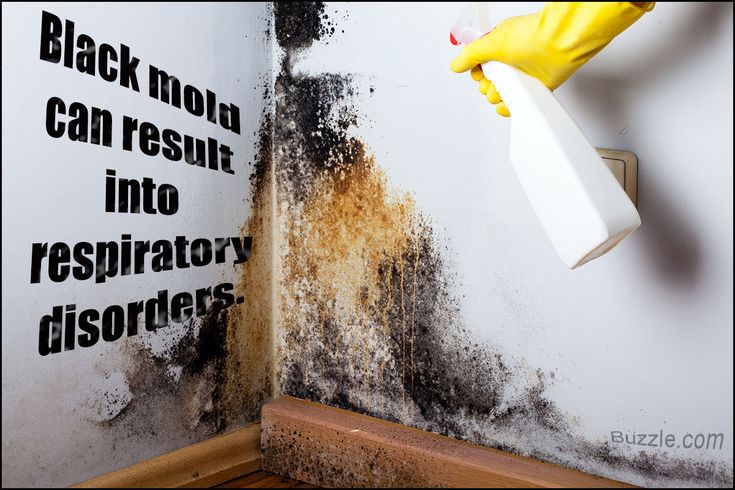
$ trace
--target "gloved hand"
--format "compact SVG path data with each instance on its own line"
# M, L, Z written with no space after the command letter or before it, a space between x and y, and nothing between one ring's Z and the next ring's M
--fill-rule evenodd
M480 90L490 103L497 104L496 112L504 117L511 115L491 81L484 77L480 64L489 61L497 61L513 66L538 79L552 91L567 80L573 73L646 12L653 9L655 2L632 3L628 2L548 2L543 10L534 14L509 18L499 23L491 32L464 47L461 53L451 64L452 71L459 73L471 70L472 79L478 82Z

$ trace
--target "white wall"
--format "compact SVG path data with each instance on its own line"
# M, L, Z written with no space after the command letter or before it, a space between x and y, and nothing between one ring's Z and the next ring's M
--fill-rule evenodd
M465 325L521 364L556 374L546 394L575 424L576 432L595 444L610 441L610 431L669 432L681 437L687 433L724 433L722 450L672 449L668 455L696 462L724 461L732 482L733 393L732 76L732 4L689 3L659 4L582 69L556 94L595 146L633 151L639 156L639 206L643 227L608 255L574 271L567 270L555 254L530 207L507 159L509 121L495 115L468 75L453 75L448 66L457 49L448 43L448 30L464 5L423 3L419 4L355 4L330 7L340 12L337 36L315 45L295 69L304 72L334 72L354 74L357 86L374 86L375 93L358 104L368 121L355 131L370 145L394 188L410 191L449 244L449 259L460 280L455 291ZM497 18L536 11L540 3L498 3ZM636 483L667 484L643 479L626 470L603 470L581 461L587 469ZM633 447L630 452L660 453L661 449ZM527 448L519 435L515 445L520 452Z
M3 486L69 485L177 448L209 435L202 427L193 427L154 392L137 392L130 374L130 351L141 345L151 360L180 339L193 324L173 324L153 334L143 331L136 337L42 357L37 351L39 319L55 305L75 303L78 311L150 298L163 288L174 294L238 280L239 275L230 258L225 264L113 278L102 284L71 279L54 284L44 275L40 284L29 283L32 242L120 241L121 233L130 233L134 240L174 239L175 235L208 238L237 236L250 214L248 162L253 160L254 135L264 103L261 97L263 76L271 69L264 34L270 20L264 4L124 4L2 4L3 133L2 166L2 284ZM75 21L77 33L90 34L96 43L126 44L141 61L137 71L142 93L39 59L41 10ZM234 175L217 172L121 149L122 115L129 115L202 138L213 137L232 147ZM147 96L147 69L151 63L201 90L213 90L221 101L232 102L240 107L242 128L239 135ZM104 213L104 181L106 168L116 169L118 176L133 178L152 177L156 183L171 183L179 189L180 209L174 216ZM112 148L49 137L44 126L46 101L52 96L109 109L114 119ZM159 381L181 391L179 405L185 410L191 398L186 386L177 385L175 368L170 377ZM121 412L138 418L118 425Z

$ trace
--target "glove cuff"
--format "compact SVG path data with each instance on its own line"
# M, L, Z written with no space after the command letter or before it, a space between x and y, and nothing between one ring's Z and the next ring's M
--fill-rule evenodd
M644 14L654 8L656 2L647 2L635 5L630 2L548 2L545 7L539 14L538 24L540 39L546 40L550 49L561 54L565 54L568 63L579 66L587 61Z

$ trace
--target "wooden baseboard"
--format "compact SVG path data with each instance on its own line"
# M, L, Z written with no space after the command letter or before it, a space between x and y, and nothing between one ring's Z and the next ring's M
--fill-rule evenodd
M74 486L74 488L134 488L209 487L225 482L256 470L260 468L260 424L255 424L181 449L87 481Z
M324 487L588 487L632 487L626 484L605 479L559 466L471 444L374 418L290 397L282 397L265 405L261 416L262 434L262 462L264 470Z
M359 414L289 397L282 397L264 405L261 423L222 435L76 485L75 488L128 488L211 487L263 468L265 470L319 486L330 487L583 487L591 488L632 487L630 485L445 437Z

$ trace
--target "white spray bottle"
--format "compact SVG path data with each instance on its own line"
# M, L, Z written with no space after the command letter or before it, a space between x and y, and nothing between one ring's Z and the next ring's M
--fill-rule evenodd
M536 79L508 65L498 62L488 62L481 65L485 76L492 81L511 113L510 160L530 201L550 240L564 263L573 269L603 255L640 226L641 222L635 206L601 158L550 90ZM491 31L490 6L487 2L474 2L469 4L451 30L452 43L465 45Z

